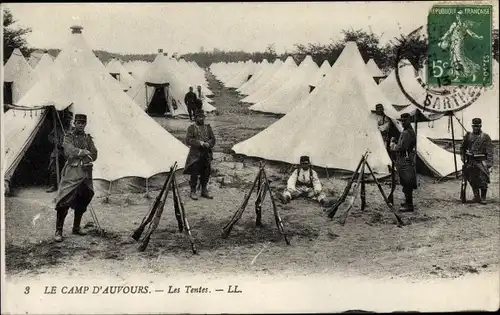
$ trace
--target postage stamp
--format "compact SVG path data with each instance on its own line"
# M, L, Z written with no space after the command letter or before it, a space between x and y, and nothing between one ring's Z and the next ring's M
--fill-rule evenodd
M429 43L428 52L427 83L432 86L455 85L475 85L490 86L492 81L492 5L474 5L455 4L451 5L434 5L428 15L428 23L427 28Z

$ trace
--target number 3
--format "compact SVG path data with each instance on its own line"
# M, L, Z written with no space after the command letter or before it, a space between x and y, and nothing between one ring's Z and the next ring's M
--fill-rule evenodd
M31 287L27 286L25 288L24 294L29 294L30 292L30 288Z

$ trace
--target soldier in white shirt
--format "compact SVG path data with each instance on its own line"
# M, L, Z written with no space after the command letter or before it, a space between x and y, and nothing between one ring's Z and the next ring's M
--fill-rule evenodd
M328 203L325 195L322 191L322 185L316 172L311 167L309 156L300 156L300 164L292 174L288 180L286 190L284 191L281 199L283 203L287 203L301 196L316 200L325 207Z
M384 108L382 104L376 104L374 112L372 109L372 112L376 114L377 118L378 128L381 133L386 149L390 148L389 147L389 136L391 124L392 123L389 117L386 116L384 112Z

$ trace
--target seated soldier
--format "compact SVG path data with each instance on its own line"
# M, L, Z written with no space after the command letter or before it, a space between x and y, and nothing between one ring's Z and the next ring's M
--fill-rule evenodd
M305 197L317 200L322 206L327 206L328 204L325 194L322 191L322 185L316 172L311 167L309 156L300 156L300 165L297 167L288 180L286 189L281 197L283 203L287 203L291 200L302 196Z

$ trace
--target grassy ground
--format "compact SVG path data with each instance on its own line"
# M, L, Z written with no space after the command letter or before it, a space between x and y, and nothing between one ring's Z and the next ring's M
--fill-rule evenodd
M255 228L254 195L228 239L221 239L222 227L228 222L243 200L257 172L257 164L232 157L228 152L234 144L250 137L276 121L277 117L250 112L235 92L224 88L209 75L210 87L219 113L210 115L207 120L213 127L217 137L216 158L211 186L215 199L194 201L189 199L186 187L181 188L189 222L200 255L192 255L185 235L177 233L171 201L166 205L159 227L145 252L139 252L131 235L140 223L153 201L140 194L113 196L108 201L97 199L93 201L93 207L107 232L104 238L94 234L84 237L69 235L72 221L72 213L67 217L64 242L59 244L53 242L55 218L51 194L46 194L42 188L29 188L6 200L6 268L10 278L43 273L56 275L64 270L73 275L126 275L139 270L167 276L181 272L189 272L197 274L220 272L238 274L322 274L332 272L365 275L372 277L447 278L498 270L499 216L498 155L493 173L488 205L460 204L459 199L460 181L453 180L436 183L434 179L423 177L414 197L417 209L415 213L402 215L407 226L396 228L392 214L387 210L375 185L367 184L367 209L361 212L358 199L343 227L335 220L328 219L317 203L299 199L288 205L277 204L283 221L290 236L291 245L287 246L276 227L268 198L263 207L263 228ZM189 121L157 118L158 123L182 140ZM287 176L280 166L269 166L267 170L276 194L282 190ZM347 181L334 177L323 181L331 197L335 199L341 194ZM396 205L403 200L399 187L395 199ZM90 215L86 214L83 222L92 222ZM251 261L265 248L256 260Z

